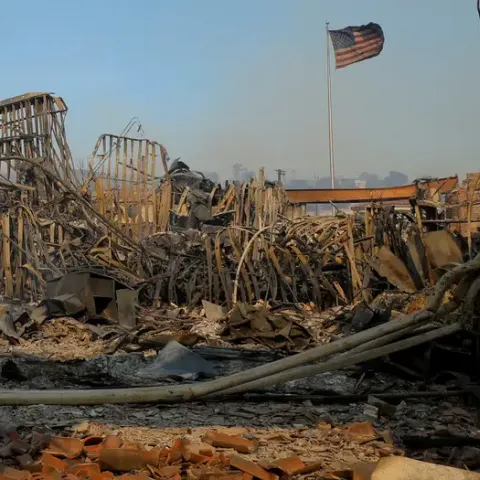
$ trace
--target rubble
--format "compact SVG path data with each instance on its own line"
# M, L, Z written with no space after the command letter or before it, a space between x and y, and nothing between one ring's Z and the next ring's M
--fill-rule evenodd
M230 342L236 343L244 340L248 340L257 342L275 349L285 349L295 351L299 351L307 348L311 340L311 334L301 323L304 317L303 315L293 311L279 308L272 312L268 312L266 306L249 306L238 302L230 314L224 330L221 334L224 339Z
M155 439L155 434L142 437L147 431L121 429L117 431L102 425L89 424L75 427L75 437L62 437L43 435L44 448L39 447L38 441L25 442L32 460L23 471L28 472L41 471L45 474L53 469L65 474L75 475L81 478L86 475L109 471L117 475L126 472L155 479L177 475L182 478L233 475L238 471L248 473L256 478L278 478L278 474L286 473L291 476L326 471L340 466L342 455L335 454L334 458L328 459L328 453L334 449L342 448L342 443L347 442L350 446L347 450L358 449L358 454L351 456L351 461L376 461L380 455L379 450L386 446L367 446L363 443L363 437L352 436L353 429L333 428L328 430L296 431L280 430L254 431L255 441L244 438L253 435L242 429L200 430L178 436L179 428ZM8 458L8 468L1 473L8 477L14 473L14 469L22 468L19 457ZM92 438L97 439L93 450L89 447ZM347 462L343 467L347 469L353 466ZM275 453L273 445L278 449ZM211 440L206 445L205 440ZM238 449L243 453L236 453Z
M403 452L382 442L372 425L365 422L339 427L319 424L316 429L284 430L256 430L250 434L248 429L231 428L204 430L171 429L164 432L146 429L117 429L100 424L84 423L73 427L74 437L63 437L34 433L22 439L6 440L12 454L6 457L1 476L11 479L44 477L48 475L64 475L69 479L122 477L127 474L140 478L160 479L165 478L242 478L247 474L254 478L270 480L286 475L292 478L302 478L307 474L319 478L352 478L404 479L429 478L434 475L440 478L478 478L480 474L405 458ZM12 444L24 444L27 453L16 455ZM237 453L239 446L243 453Z
M334 196L343 202L351 192L288 192L280 185L266 181L264 170L248 182L217 185L178 159L171 161L164 146L154 141L105 134L97 141L85 179L77 178L64 127L67 106L61 98L41 92L1 101L1 153L7 171L0 185L1 262L0 349L0 409L29 416L27 407L7 405L30 404L37 417L50 418L42 404L52 405L52 411L63 412L59 425L81 413L93 417L122 412L140 413L124 402L148 405L164 401L181 413L171 421L186 425L205 421L205 412L219 423L286 423L287 414L277 407L256 420L264 402L287 402L288 423L298 427L294 434L279 430L262 439L209 429L193 441L185 435L139 448L112 435L53 436L47 448L17 437L0 448L0 455L8 464L0 474L4 478L106 479L122 473L124 478L252 479L273 480L293 476L342 478L342 468L357 477L395 478L391 470L455 477L461 473L397 458L378 461L379 457L400 454L397 429L389 428L414 404L421 414L426 403L461 397L471 401L480 397L475 384L480 285L477 228L478 176L470 176L460 188L455 177L392 189L354 193L357 199L377 195L362 213L324 218L303 216L291 197ZM443 432L438 423L426 432L402 436L400 445L409 455L443 463L480 468L470 412L454 405L435 413L466 427L459 432ZM344 429L325 422L335 411L318 407L347 401L345 415L355 412L355 423ZM409 378L401 391L376 388L366 377L379 379L384 371ZM394 199L408 192L411 214L382 204L381 195ZM297 444L290 452L262 451L277 437ZM199 400L192 417L175 403ZM458 456L444 454L443 446L465 446ZM333 465L333 450L341 445L343 458ZM56 403L71 403L70 414ZM300 426L316 424L314 433Z

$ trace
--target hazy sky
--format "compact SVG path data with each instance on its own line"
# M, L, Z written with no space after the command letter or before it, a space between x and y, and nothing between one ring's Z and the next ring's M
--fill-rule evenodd
M302 178L328 174L328 135L325 60L325 22L329 20L332 29L372 22L381 24L386 40L382 55L333 73L333 83L336 165L339 175L350 176L366 171L386 175L390 169L402 170L410 176L460 174L479 169L480 105L480 24L474 0L152 0L2 1L2 97L9 97L31 91L50 91L63 97L68 105L67 132L75 158L87 157L101 132L120 133L132 116L140 117L147 137L164 143L172 158L180 156L195 169L218 172L223 178L231 174L233 164L239 162L254 171L264 164L271 178L279 167Z

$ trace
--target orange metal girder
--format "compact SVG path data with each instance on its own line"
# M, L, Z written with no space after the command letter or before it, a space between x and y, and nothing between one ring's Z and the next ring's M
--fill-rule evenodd
M290 202L298 204L315 203L360 203L374 201L407 199L415 197L418 190L433 190L439 193L445 193L456 187L459 179L456 176L397 187L353 189L286 189L287 196Z

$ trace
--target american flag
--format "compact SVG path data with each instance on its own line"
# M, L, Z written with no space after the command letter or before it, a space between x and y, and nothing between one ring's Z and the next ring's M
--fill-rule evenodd
M372 23L368 23L370 24L357 27L349 27L339 30L329 30L336 59L336 68L339 69L350 65L379 55L383 49L384 43L384 36L382 28L378 24Z

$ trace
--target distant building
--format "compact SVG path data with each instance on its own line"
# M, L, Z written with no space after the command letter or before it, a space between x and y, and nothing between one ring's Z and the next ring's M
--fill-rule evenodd
M360 189L365 189L367 186L367 181L365 180L361 180L357 179L353 182L355 183L355 188Z

